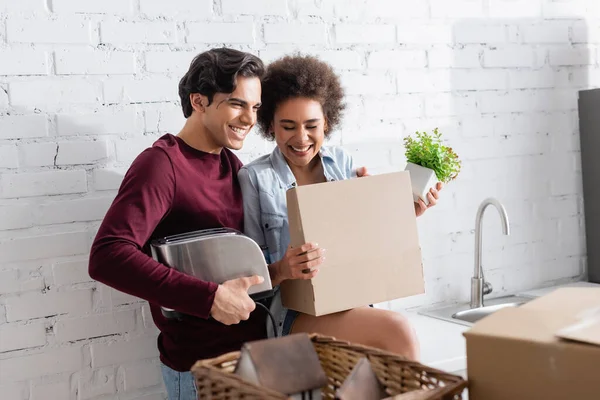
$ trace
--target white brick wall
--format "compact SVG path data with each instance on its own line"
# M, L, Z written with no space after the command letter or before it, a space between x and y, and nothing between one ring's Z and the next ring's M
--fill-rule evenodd
M428 294L391 303L394 308L468 299L473 257L473 222L477 206L484 197L495 196L505 204L512 224L511 236L502 237L497 218L486 218L485 254L487 273L497 292L519 290L574 278L584 272L585 254L582 225L581 175L576 108L577 90L600 85L600 3L593 0L536 1L530 0L332 0L171 0L52 0L0 0L0 391L2 400L99 400L114 399L165 400L156 350L156 332L146 303L92 281L86 271L90 243L123 178L124 171L137 154L165 132L177 133L184 121L178 101L177 83L195 55L209 47L227 45L253 52L268 62L296 50L320 56L339 72L348 95L344 122L330 143L341 144L374 173L404 168L403 135L439 127L464 161L461 177L444 189L441 203L419 221ZM239 155L247 161L267 151L271 145L253 135Z

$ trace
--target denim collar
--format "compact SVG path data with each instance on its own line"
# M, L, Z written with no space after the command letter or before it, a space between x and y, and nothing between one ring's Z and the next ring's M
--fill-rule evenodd
M275 148L270 155L270 161L280 181L280 186L286 190L296 186L296 179L291 170L284 156L278 147ZM327 165L335 162L334 158L330 151L326 146L322 146L319 152L319 156L323 164L323 168L325 176L328 182L334 180L328 170Z

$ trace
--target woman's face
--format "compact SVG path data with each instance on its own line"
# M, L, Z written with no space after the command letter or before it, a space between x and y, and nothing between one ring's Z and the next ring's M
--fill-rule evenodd
M290 164L299 167L307 166L319 152L325 137L326 122L320 102L307 98L301 97L289 99L279 104L276 108L272 127L274 132L276 144L279 148Z

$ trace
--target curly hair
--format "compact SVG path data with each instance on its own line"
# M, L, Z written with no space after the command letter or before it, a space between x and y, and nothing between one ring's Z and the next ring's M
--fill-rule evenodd
M185 119L192 115L193 108L190 101L190 93L199 93L208 97L208 106L212 101L215 93L231 93L236 90L237 76L262 78L265 70L263 62L257 57L251 54L228 48L216 48L201 53L194 58L187 72L181 79L179 83L179 94Z
M262 84L262 104L258 111L257 120L262 136L270 140L274 140L274 133L270 130L277 106L288 99L303 97L319 101L322 107L327 125L324 137L328 138L332 130L339 124L345 105L342 101L344 96L344 92L338 76L333 70L331 66L315 57L306 55L285 56L275 61L268 66Z

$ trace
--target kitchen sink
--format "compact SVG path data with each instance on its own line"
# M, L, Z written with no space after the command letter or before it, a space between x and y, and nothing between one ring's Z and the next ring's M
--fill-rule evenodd
M468 303L464 303L435 309L431 309L420 311L419 314L455 323L469 326L481 319L501 309L508 307L517 307L533 299L532 298L523 296L511 295L489 299L485 299L483 307L471 308Z

